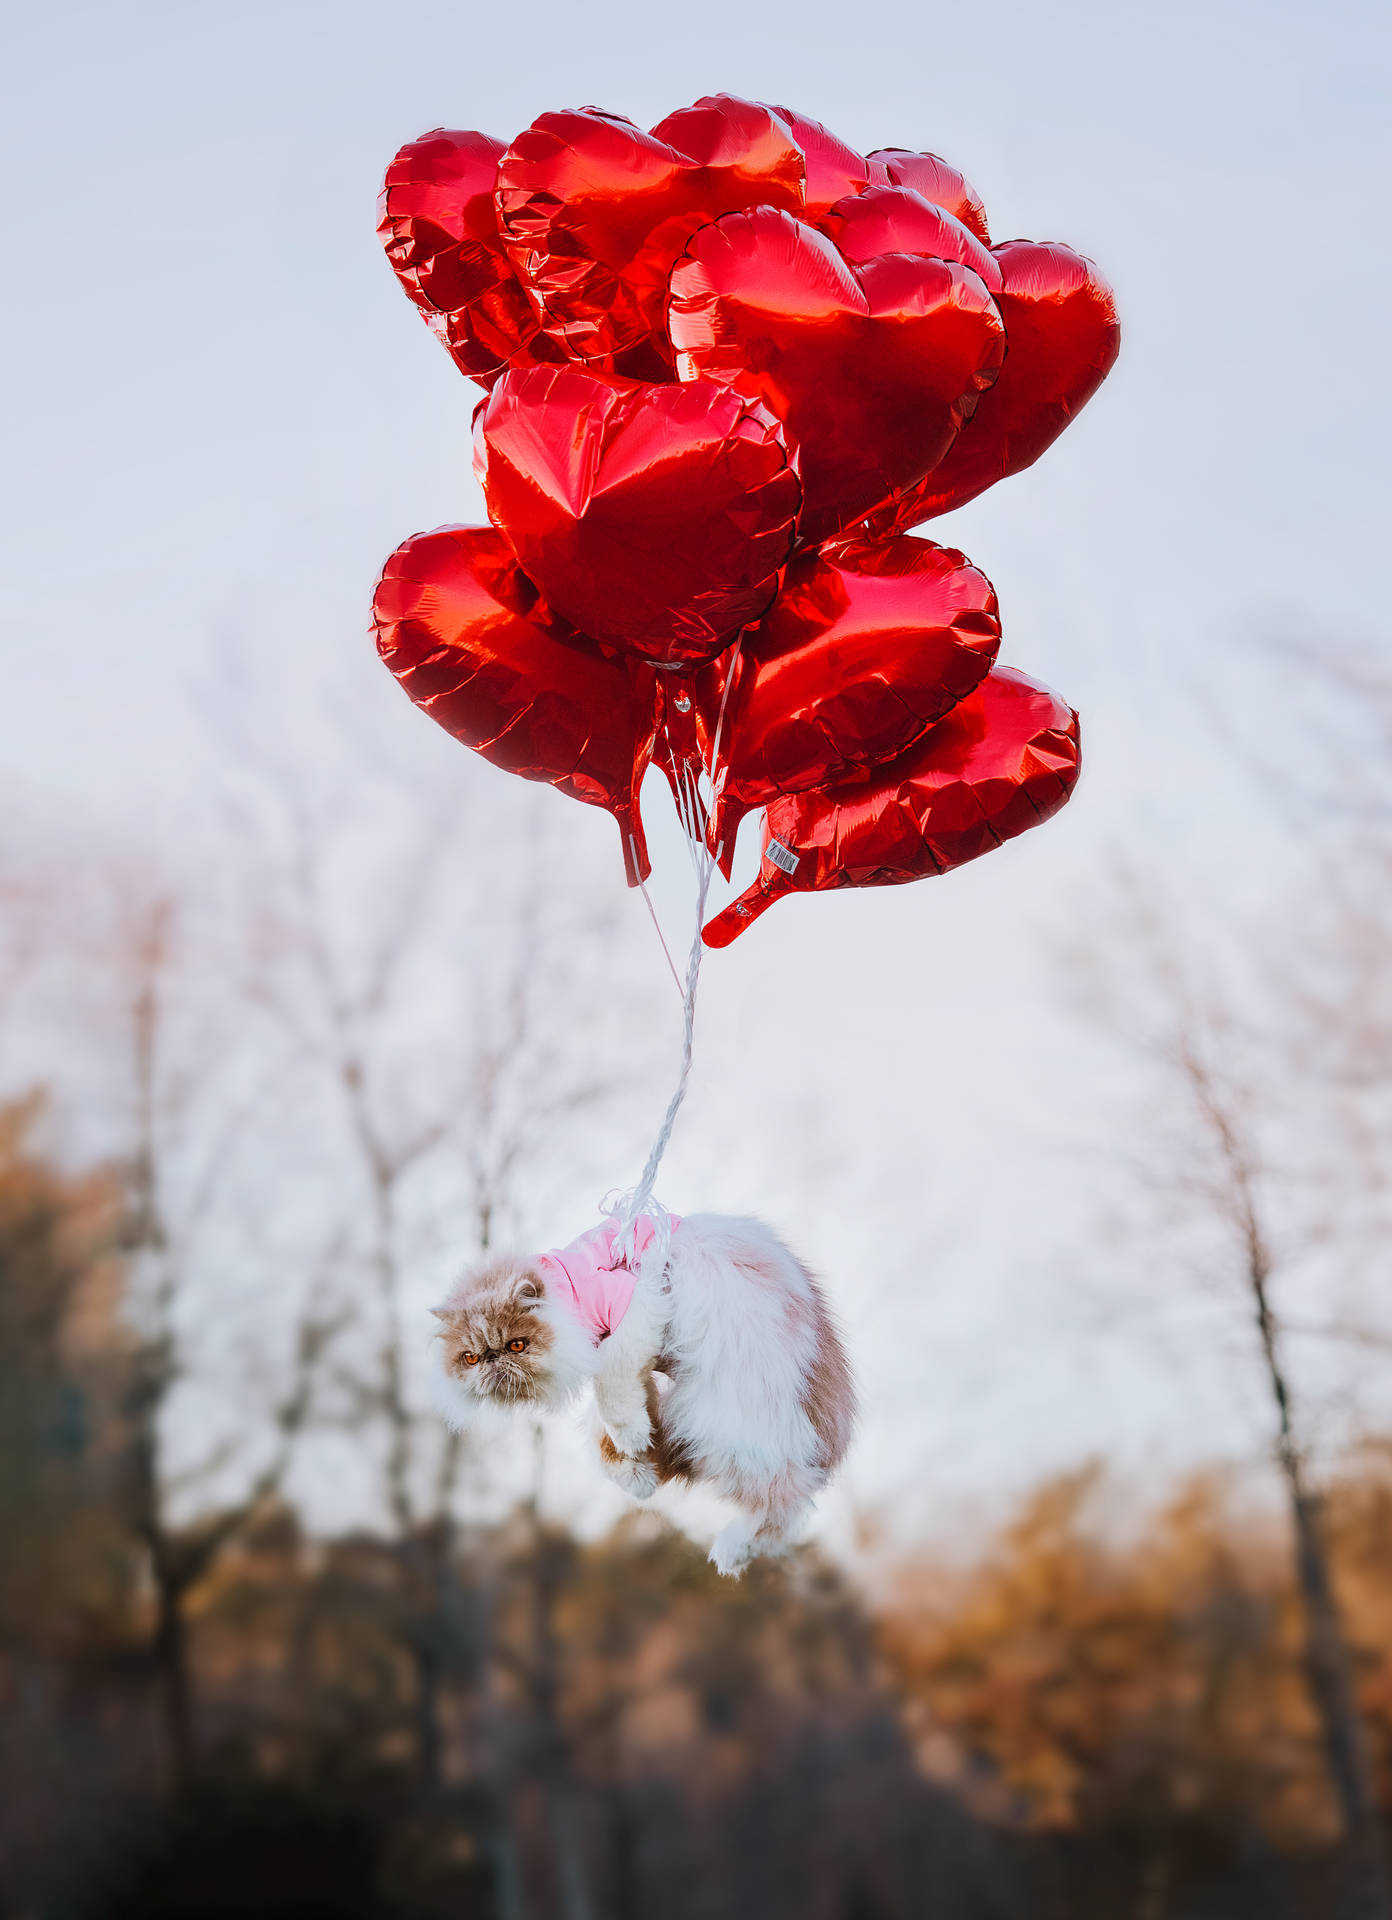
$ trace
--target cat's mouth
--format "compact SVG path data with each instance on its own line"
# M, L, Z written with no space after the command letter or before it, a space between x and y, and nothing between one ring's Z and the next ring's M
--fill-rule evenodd
M509 1404L521 1401L530 1401L536 1397L534 1381L527 1370L503 1363L490 1364L478 1385L488 1397Z

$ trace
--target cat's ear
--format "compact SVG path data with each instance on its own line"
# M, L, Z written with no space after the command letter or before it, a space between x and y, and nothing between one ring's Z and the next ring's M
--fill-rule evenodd
M446 1307L438 1306L428 1309L432 1315L448 1325L454 1318L453 1311Z
M524 1303L533 1303L543 1298L545 1289L541 1277L534 1272L528 1271L521 1279L516 1292L517 1301Z

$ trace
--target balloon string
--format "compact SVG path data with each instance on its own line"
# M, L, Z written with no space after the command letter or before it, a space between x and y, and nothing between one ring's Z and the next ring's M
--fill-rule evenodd
M725 676L711 751L710 776L713 796L728 701L740 659L743 637L743 629L734 642ZM721 849L717 849L717 860Z
M696 878L695 920L683 991L683 1033L681 1061L676 1085L636 1187L610 1209L622 1227L614 1246L614 1258L629 1265L636 1259L637 1224L645 1211L653 1224L653 1238L648 1251L660 1268L666 1264L670 1244L671 1222L666 1209L653 1198L657 1176L688 1088L694 1053L695 1013L704 948L702 930L710 887L722 848L711 851L706 840L704 803L689 765L672 757L674 798ZM736 641L717 719L708 772L712 793L731 679L739 653L740 641ZM641 888L671 970L677 972L645 887Z
M683 994L683 984L659 921L650 895L646 883L640 879L638 886L660 944L670 972L679 995Z

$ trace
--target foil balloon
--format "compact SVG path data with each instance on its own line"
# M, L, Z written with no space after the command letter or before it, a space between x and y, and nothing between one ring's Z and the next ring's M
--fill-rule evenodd
M853 540L797 555L788 567L780 597L765 618L746 632L728 672L717 666L728 744L723 738L710 835L728 873L740 816L786 795L843 782L903 752L934 722L977 687L995 660L1000 638L997 599L989 581L957 551L907 536L877 544ZM702 707L708 713L717 697L714 685L703 691Z
M868 157L872 177L885 183L914 190L926 200L955 216L983 243L989 246L990 238L985 208L980 196L960 172L935 155L894 148L874 150Z
M791 893L898 884L950 871L1048 818L1068 800L1080 768L1077 715L1055 694L1011 669L998 667L905 755L858 784L815 790L781 799L767 809L761 874L739 899L708 923L703 936L708 946L725 947L773 903Z
M1000 376L946 456L920 483L872 521L875 532L898 532L965 504L999 480L1022 471L1036 461L1098 389L1118 355L1119 329L1113 292L1092 263L1062 245L1012 241L994 249L1002 277L996 297L1008 337L1008 352Z
M855 265L846 261L829 238L775 208L764 207L720 219L698 230L673 272L668 324L682 380L717 380L764 402L785 425L797 450L805 500L799 525L802 539L812 544L849 527L912 486L940 461L1002 366L1006 336L995 302L978 274L958 262L892 253Z
M883 254L902 253L954 260L972 269L994 297L1004 284L1000 264L987 246L957 217L909 188L879 185L835 203L820 222L821 230L832 239L843 258L853 265L864 264Z
M646 871L636 785L651 757L666 770L686 825L729 859L742 813L767 808L770 855L754 897L713 926L737 929L782 892L885 882L943 869L1024 825L1071 781L1077 735L1037 705L1054 698L991 665L1000 634L990 584L958 554L906 534L1034 462L1097 389L1118 352L1115 301L1096 268L1066 247L1013 240L993 248L982 198L957 169L935 154L885 146L865 155L796 109L715 93L645 129L595 107L543 114L509 144L479 132L435 130L402 148L387 171L378 227L400 283L464 372L490 390L475 415L475 461L495 531L454 529L406 543L378 587L378 631L384 654L417 701L488 758L615 812L631 879ZM777 856L784 832L807 839L786 875Z
M556 611L595 639L667 666L703 664L769 607L793 543L801 491L779 424L763 406L713 382L667 386L630 382L569 367L511 371L498 381L479 415L483 483L490 517L506 536L520 564Z
M825 211L848 194L859 192L875 177L867 160L820 123L785 107L769 108L791 132L803 156L802 216L811 223L817 223Z
M641 779L653 751L658 701L655 672L643 665L608 659L550 614L499 533L490 528L447 527L413 537L390 557L375 591L374 626L380 655L416 705L492 764L611 811L620 827L629 884L646 878L650 867L637 800Z
M498 230L494 201L496 172L505 144L482 133L440 130L404 145L389 166L379 200L378 231L402 286L463 372L487 386L507 364L561 359L562 349L542 332L539 318L522 284L515 278Z
M548 329L573 358L601 369L647 379L672 379L672 363L664 326L668 276L691 231L717 214L762 203L799 210L803 200L804 158L788 127L766 108L728 96L714 96L660 123L650 135L622 117L591 109L544 114L513 143L498 167L497 210L508 253L532 292Z

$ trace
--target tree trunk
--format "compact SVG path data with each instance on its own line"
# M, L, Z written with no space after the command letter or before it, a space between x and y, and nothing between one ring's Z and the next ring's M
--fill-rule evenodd
M1392 1887L1388 1875L1384 1837L1371 1766L1355 1695L1349 1653L1333 1589L1318 1499L1288 1472L1288 1487L1295 1532L1297 1573L1306 1621L1305 1663L1309 1688L1320 1718L1327 1759L1346 1834L1351 1880L1345 1905L1350 1920L1392 1920Z
M551 1766L547 1783L547 1800L552 1839L560 1920L592 1920L593 1911L576 1795L570 1773L563 1760Z
M412 1650L416 1673L415 1723L419 1789L426 1799L437 1798L444 1789L444 1705L468 1637L456 1563L458 1549L452 1502L461 1456L460 1435L452 1432L444 1440L434 1493L433 1518L422 1524L404 1550L405 1571L414 1595Z
M531 1684L532 1748L546 1803L552 1843L557 1909L561 1920L593 1920L593 1906L567 1735L560 1713L561 1650L556 1628L556 1605L571 1551L571 1543L548 1532L540 1514L539 1488L544 1442L541 1426L534 1430L537 1481L531 1498L532 1540L531 1570L532 1586Z
M642 1920L641 1888L639 1881L638 1843L641 1826L634 1807L632 1793L618 1766L611 1768L608 1795L608 1825L610 1864L610 1898L613 1920Z
M1306 1486L1303 1459L1295 1439L1291 1397L1280 1355L1277 1328L1267 1292L1268 1269L1263 1247L1252 1242L1250 1276L1264 1358L1278 1416L1276 1457L1286 1483L1293 1524L1296 1574L1305 1620L1305 1665L1308 1687L1320 1722L1329 1773L1344 1826L1350 1876L1342 1907L1346 1920L1392 1920L1392 1884L1372 1769L1357 1705L1348 1646L1333 1587L1319 1497Z
M1170 1910L1171 1856L1168 1841L1162 1841L1149 1855L1145 1863L1136 1920L1166 1920Z
M569 1743L560 1717L558 1655L554 1615L558 1569L555 1543L539 1542L536 1551L532 1707L533 1750L545 1798L551 1835L559 1920L592 1920L593 1909L574 1779L570 1764Z
M418 1768L417 1787L421 1798L426 1801L438 1800L444 1784L441 1718L442 1663L433 1632L435 1621L427 1619L411 1645L416 1673L415 1700L415 1740Z
M187 1588L173 1569L155 1565L157 1612L152 1648L165 1732L167 1773L170 1789L176 1796L188 1792L195 1782L197 1767L187 1629L184 1607Z
M512 1814L509 1777L504 1769L495 1770L490 1782L493 1817L490 1832L490 1855L496 1920L526 1920L526 1902L520 1857Z
M510 1722L499 1696L494 1666L493 1629L494 1588L490 1577L472 1586L473 1627L479 1662L479 1700L482 1710L485 1749L484 1788L489 1810L489 1851L492 1870L495 1920L527 1920L526 1895L513 1812L513 1754Z

